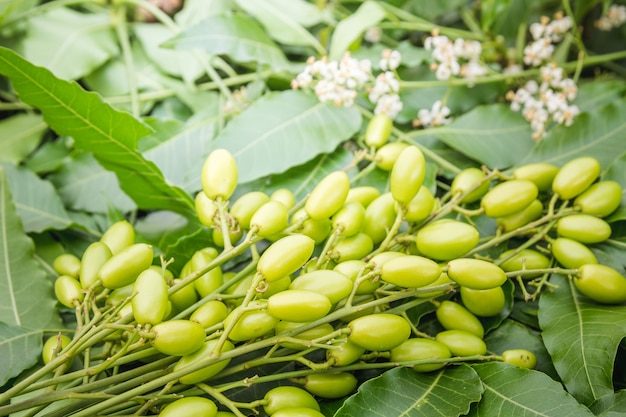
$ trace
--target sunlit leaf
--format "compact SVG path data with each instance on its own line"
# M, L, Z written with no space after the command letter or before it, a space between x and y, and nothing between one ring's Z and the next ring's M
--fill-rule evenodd
M22 113L4 119L0 121L0 129L3 133L0 137L0 148L2 151L0 154L0 162L8 162L16 164L22 162L26 156L30 154L39 144L41 140L43 132L48 128L40 115L27 113Z
M553 360L554 365L567 390L582 403L589 404L605 395L613 392L612 372L617 348L620 341L626 334L626 306L603 306L591 301L577 293L572 281L563 276L553 275L550 282L558 287L553 290L542 293L539 305L539 320L545 345Z
M53 296L52 284L34 257L34 247L33 242L24 232L21 221L14 206L4 168L0 165L0 321L8 325L22 326L34 329L40 329L52 326L60 326L60 321L54 309L55 303Z
M339 60L342 56L349 48L351 44L361 38L362 34L369 28L375 26L385 18L386 14L385 9L376 2L372 1L364 1L356 11L338 23L333 33L329 56L330 60Z
M620 100L626 91L626 81L610 80L605 81L593 80L593 82L585 82L580 84L576 98L573 103L578 106L581 112L590 112L609 103Z
M469 366L457 366L434 373L418 373L409 368L397 368L386 372L380 376L367 381L360 386L359 392L346 400L344 404L336 413L334 417L359 417L366 416L370 417L381 416L431 417L436 415L450 417L462 415L468 412L472 403L480 400L482 389L480 382L476 374Z
M36 363L41 354L42 342L42 334L41 330L35 330L22 327L8 325L4 323L0 323L0 350L3 355L3 359L0 363L0 386L3 386L9 379L18 375L24 370Z
M478 373L484 387L483 397L476 407L469 413L468 417L519 416L532 417L593 417L592 413L565 391L561 385L542 372L516 367L510 364L494 362L473 365L473 369Z

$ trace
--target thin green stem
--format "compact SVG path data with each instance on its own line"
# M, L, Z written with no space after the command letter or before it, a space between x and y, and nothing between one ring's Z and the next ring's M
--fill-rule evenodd
M125 64L125 68L128 81L128 86L130 94L131 104L131 109L133 116L138 117L140 116L140 105L138 97L138 91L134 61L132 53L126 19L126 7L120 5L115 12L114 24L119 42L122 50L122 53Z

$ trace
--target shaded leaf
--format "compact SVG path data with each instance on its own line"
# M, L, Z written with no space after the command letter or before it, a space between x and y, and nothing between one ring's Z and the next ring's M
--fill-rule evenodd
M342 142L350 138L359 129L361 122L361 115L355 108L337 107L329 103L322 103L314 96L297 91L288 91L267 94L252 104L243 112L226 126L215 139L214 148L224 148L230 150L239 166L239 181L243 183L272 174L285 172L289 168L299 165L312 159L319 154L331 152Z
M163 44L163 46L181 50L200 49L214 55L227 55L237 62L244 63L255 62L268 65L276 71L285 70L292 67L283 53L272 40L268 37L263 29L252 19L240 14L231 15L220 15L210 16Z
M16 326L11 326L4 323L0 323L0 350L3 354L3 359L0 363L0 386L3 386L9 379L18 375L23 371L35 364L38 360L41 354L42 344L42 331Z
M195 211L193 201L189 195L179 188L167 184L158 168L135 151L137 140L151 132L149 128L129 114L116 110L106 103L95 93L86 92L75 83L68 82L55 78L48 70L34 66L6 48L0 48L0 72L10 78L15 89L23 101L40 109L47 123L60 134L74 137L76 147L93 153L103 167L116 173L123 190L143 209L167 209L184 214L190 218L195 218Z
M418 373L409 368L402 367L393 369L384 373L379 377L368 380L360 386L359 392L346 400L344 404L336 413L334 417L346 417L350 416L359 417L366 416L370 417L381 416L431 417L436 415L450 417L462 415L468 412L472 403L480 400L482 389L480 382L475 372L468 366L462 365L457 367L451 367L435 373Z
M385 9L376 2L372 1L364 1L356 11L338 23L333 33L329 55L329 59L338 61L354 42L360 39L363 33L369 28L375 26L385 18L386 14Z
M72 222L67 213L57 192L50 182L40 178L30 170L6 164L4 168L12 193L14 203L22 220L25 232L41 232L50 229L61 230L71 226Z
M626 334L626 306L604 306L597 304L578 294L572 281L563 276L553 275L549 281L559 287L550 292L542 293L539 304L539 320L545 345L553 360L554 365L567 390L583 404L589 404L605 395L613 393L612 372L617 349L620 341Z
M553 380L542 372L516 367L506 363L495 362L473 365L473 369L478 373L484 387L483 397L476 407L469 413L468 417L519 416L532 417L593 417L592 413L568 394L559 383Z
M605 417L611 416L611 413L617 413L614 415L624 415L626 412L626 390L622 390L615 393L612 393L600 398L590 405L590 409L596 414Z
M38 145L47 126L40 115L29 113L22 113L0 120L0 129L3 133L0 137L0 148L2 151L0 154L0 162L8 162L16 164L22 162Z
M616 211L605 219L610 223L622 220L626 220L626 152L624 152L608 166L608 168L602 178L602 180L612 180L621 184L622 188L622 199L621 204Z
M449 146L482 163L491 168L505 168L517 164L532 148L534 144L531 138L531 133L529 125L521 116L502 104L494 104L494 105L480 106L461 116L448 125L433 130L432 133Z
M46 13L31 18L28 22L28 36L23 37L20 43L14 49L34 64L46 67L58 77L65 79L78 79L90 73L109 59L119 53L117 39L111 25L110 17L105 14L82 13L66 8L55 8Z
M4 168L0 165L0 321L8 325L22 326L34 329L41 329L56 325L60 327L60 321L54 307L56 302L53 298L52 284L34 257L34 247L33 242L25 233L22 227L22 223L13 204Z

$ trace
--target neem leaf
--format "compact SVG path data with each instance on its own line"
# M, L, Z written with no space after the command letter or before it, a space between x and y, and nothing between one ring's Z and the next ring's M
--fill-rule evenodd
M47 123L59 134L73 137L77 148L92 152L103 167L116 173L123 190L143 209L166 209L183 214L190 218L195 218L193 199L183 190L167 184L162 174L155 164L145 159L136 149L137 140L151 132L151 129L127 113L115 109L103 101L98 94L84 91L78 84L58 79L47 69L35 66L7 48L0 48L0 72L11 80L14 88L24 102L40 109Z
M23 371L36 363L41 353L42 345L42 331L16 326L11 326L4 323L0 323L0 349L3 353L3 359L0 363L0 386L3 386L9 379L18 375Z
M473 365L473 369L478 373L484 387L484 393L481 400L467 417L519 416L530 417L593 417L592 413L568 394L561 385L542 372L516 367L507 363L494 362Z
M552 275L550 282L558 286L553 291L541 293L538 316L544 343L553 360L554 365L567 390L583 404L588 404L614 391L612 377L617 348L621 340L626 334L626 306L605 306L597 304L578 294L572 281L563 276Z
M433 373L418 373L409 368L404 367L392 369L375 378L368 380L359 387L359 392L346 400L344 404L336 413L334 417L360 417L364 416L373 417L379 416L384 417L390 416L423 417L441 416L452 417L466 414L469 410L471 403L479 401L482 393L482 388L476 373L468 366L463 365L456 367L452 367Z
M330 60L339 60L354 42L358 40L365 31L371 27L375 26L386 17L386 11L381 5L373 1L365 1L356 11L338 23L333 33L329 56Z

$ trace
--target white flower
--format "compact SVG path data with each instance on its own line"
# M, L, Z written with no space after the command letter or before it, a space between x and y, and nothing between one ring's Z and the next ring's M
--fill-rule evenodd
M553 117L554 121L560 124L563 124L568 127L572 125L574 117L580 113L579 108L575 105L571 105L554 113Z
M604 31L608 31L620 26L626 22L626 6L620 5L611 5L608 10L606 14L600 17L595 23L597 28Z
M379 63L379 66L382 71L391 71L396 69L399 67L401 60L401 55L399 51L389 49L385 49L382 53L382 58Z
M377 104L374 111L375 114L379 114L383 113L388 115L393 120L403 108L403 104L397 94L385 94L378 99Z
M371 43L377 43L381 41L382 33L382 32L381 28L377 27L371 27L366 30L364 34L364 40Z
M523 60L526 65L534 66L538 66L549 59L550 59L554 51L554 45L551 44L549 38L542 38L527 45L524 49L524 56Z
M450 115L450 109L442 104L440 99L433 104L432 109L423 109L419 110L417 116L419 120L419 124L425 128L439 126L447 124L451 122L451 119L447 117Z

